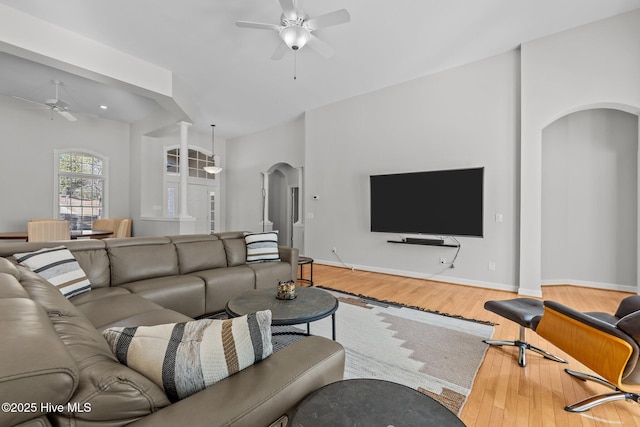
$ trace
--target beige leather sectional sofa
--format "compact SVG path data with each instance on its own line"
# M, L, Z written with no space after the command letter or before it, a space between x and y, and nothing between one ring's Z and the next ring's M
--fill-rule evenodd
M162 388L141 374L118 362L101 333L104 329L115 326L133 327L183 322L222 310L229 299L250 289L276 286L278 280L296 279L298 253L296 249L279 247L281 262L246 264L246 248L242 233L231 232L223 234L71 241L63 243L73 254L91 281L92 290L68 299L48 282L35 273L15 264L12 254L61 245L57 243L0 243L0 321L2 337L0 341L0 426L57 426L269 426L290 412L303 397L323 385L342 379L344 367L344 350L339 344L321 337L306 337L259 362L201 391L175 403L170 403Z

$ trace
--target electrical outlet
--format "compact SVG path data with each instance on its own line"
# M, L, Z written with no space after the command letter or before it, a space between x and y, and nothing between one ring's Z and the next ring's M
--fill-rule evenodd
M444 257L440 257L440 262L441 264L445 264L447 263L447 259Z
M332 253L337 253L337 248L336 247L332 247Z
M496 265L494 261L489 261L488 264L488 270L491 271L495 271L496 269Z

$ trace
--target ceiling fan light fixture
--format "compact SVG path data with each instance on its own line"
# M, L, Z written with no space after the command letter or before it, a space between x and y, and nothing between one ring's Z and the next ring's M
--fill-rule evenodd
M302 48L310 39L310 33L307 29L300 25L294 24L283 28L280 33L281 38L288 47L293 50L298 50Z

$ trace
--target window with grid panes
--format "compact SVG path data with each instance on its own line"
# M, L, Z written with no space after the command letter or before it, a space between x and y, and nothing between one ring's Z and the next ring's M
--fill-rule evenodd
M72 230L87 230L92 228L93 220L102 217L104 209L104 193L106 177L103 158L92 154L80 152L64 152L58 154L58 178L57 189L58 211L59 218L70 222Z
M215 175L206 173L203 168L205 167L214 165L213 157L203 152L190 148L188 151L188 159L189 177L208 179L215 179ZM180 174L180 148L175 148L167 150L166 161L166 171L170 174Z

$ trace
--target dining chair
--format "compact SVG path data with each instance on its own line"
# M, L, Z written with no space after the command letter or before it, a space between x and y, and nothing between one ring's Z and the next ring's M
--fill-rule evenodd
M108 231L112 232L110 234L98 236L92 236L92 238L100 239L105 238L114 237L114 235L117 231L119 223L118 219L108 218L101 218L93 220L92 227L93 230Z
M56 220L37 220L35 221L29 221L27 225L27 240L30 242L49 241L66 240L70 240L70 223L66 221Z
M127 237L131 237L131 230L132 220L129 218L118 218L119 222L119 224L117 230L114 235L114 237L121 238Z

